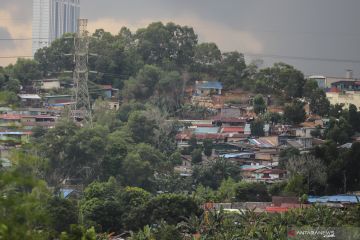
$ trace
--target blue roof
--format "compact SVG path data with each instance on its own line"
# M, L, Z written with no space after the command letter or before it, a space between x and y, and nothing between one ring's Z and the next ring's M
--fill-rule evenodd
M360 196L356 195L335 195L331 196L320 196L322 197L316 196L309 196L308 198L308 202L313 203L321 203L334 202L338 202L355 203L359 203L360 201Z
M196 134L215 134L219 132L219 127L197 127L194 132Z
M63 197L66 198L73 192L75 191L73 189L63 188L64 189L60 189L60 191Z
M223 89L223 87L222 83L215 81L213 82L207 82L201 83L197 85L197 88L206 89Z

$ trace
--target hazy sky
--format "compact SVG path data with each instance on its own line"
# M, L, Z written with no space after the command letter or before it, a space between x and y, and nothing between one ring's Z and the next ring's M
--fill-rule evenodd
M283 61L294 65L306 74L322 74L330 76L343 76L347 68L353 69L355 76L360 77L360 0L217 0L81 0L81 16L89 19L90 29L101 28L116 33L122 26L126 26L133 30L145 26L154 21L172 21L178 24L192 26L198 34L200 41L213 41L224 51L236 50L249 54L285 56L315 59L330 59L334 61L316 61L312 60L262 57L267 65L271 64L275 61ZM0 38L31 37L32 0L0 0ZM31 41L20 41L14 42L0 41L0 56L8 56L31 55ZM5 65L11 59L0 59L0 64ZM343 62L334 60L354 60L359 62ZM245 55L249 61L250 56Z

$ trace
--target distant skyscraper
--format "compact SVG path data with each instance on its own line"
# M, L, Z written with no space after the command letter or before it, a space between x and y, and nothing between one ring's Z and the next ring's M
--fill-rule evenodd
M61 37L64 33L73 32L77 32L77 20L80 16L80 0L33 0L33 13L32 36L33 40L32 45L32 54L34 55L37 50L50 45L52 41L56 39Z

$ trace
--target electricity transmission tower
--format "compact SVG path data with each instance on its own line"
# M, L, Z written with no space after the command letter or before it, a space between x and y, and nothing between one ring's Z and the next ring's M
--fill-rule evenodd
M87 19L78 19L78 30L76 36L74 40L75 49L75 53L74 60L75 58L74 81L74 86L72 98L74 103L72 109L72 115L73 119L81 119L86 122L92 125L92 117L90 99L88 87L88 59L89 39L87 29Z

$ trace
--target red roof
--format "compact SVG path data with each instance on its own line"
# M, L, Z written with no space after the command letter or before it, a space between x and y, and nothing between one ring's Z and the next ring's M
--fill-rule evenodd
M246 123L246 119L242 118L230 117L226 117L216 116L211 120L215 121L229 123Z
M218 139L222 140L226 138L221 134L196 134L196 139L202 140L207 139L217 140Z
M224 133L244 133L244 128L240 127L223 127L221 132Z
M257 171L257 172L265 174L277 174L286 173L286 170L278 169L259 169L259 171Z
M336 93L340 93L341 92L338 88L334 87L333 87L328 91L331 92Z
M1 114L0 117L1 119L10 120L19 120L23 117L21 115L17 114Z
M286 207L266 207L266 212L275 212L273 213L280 212L278 213L282 212L286 212L290 209Z

